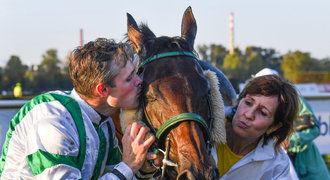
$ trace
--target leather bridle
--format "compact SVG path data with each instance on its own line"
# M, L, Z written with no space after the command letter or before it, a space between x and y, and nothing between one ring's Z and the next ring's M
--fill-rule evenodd
M154 166L161 171L162 177L163 179L166 167L170 166L178 168L178 164L173 162L168 158L169 152L169 143L170 139L166 138L168 134L174 127L178 126L181 122L191 121L195 122L201 127L204 132L208 153L210 154L211 150L211 146L209 130L212 126L213 118L209 98L207 98L208 105L209 111L208 117L209 119L208 124L204 119L204 118L197 114L192 112L186 112L176 115L165 121L165 123L161 125L157 130L152 126L150 122L151 122L149 117L146 111L146 105L144 99L142 102L142 106L144 111L144 115L143 122L149 127L151 132L156 136L157 140L154 147L154 151L158 152L162 152L164 156L162 168ZM153 61L161 59L166 57L183 56L188 56L190 60L194 60L199 66L198 60L194 53L189 51L174 51L172 52L167 52L154 55L144 60L140 63L138 73L142 73L145 65ZM165 146L165 150L162 150L159 146L161 140L165 140L166 137Z

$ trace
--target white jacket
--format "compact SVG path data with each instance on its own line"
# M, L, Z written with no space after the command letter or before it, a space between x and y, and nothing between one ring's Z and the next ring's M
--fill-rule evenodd
M225 180L237 180L241 179L248 180L271 180L276 179L287 180L292 179L290 173L290 160L288 156L282 148L276 153L274 149L275 142L271 139L267 144L262 147L262 139L255 149L246 155L232 166L220 179Z
M100 115L84 101L80 97L74 90L69 94L58 91L47 93L36 97L21 108L11 121L2 152L0 162L0 173L1 179L92 179L96 179L100 177L106 179L118 179L117 176L111 173L105 173L105 169L109 170L114 168L121 172L128 179L132 179L133 175L131 169L124 163L120 161L120 150L118 146L118 141L115 135L115 128L111 118L101 120ZM111 155L117 154L115 157ZM108 155L111 150L110 156Z

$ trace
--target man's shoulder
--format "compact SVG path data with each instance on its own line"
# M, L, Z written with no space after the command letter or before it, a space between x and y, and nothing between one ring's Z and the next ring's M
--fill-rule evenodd
M22 109L26 110L24 111L29 111L35 108L45 108L42 110L52 109L56 109L64 111L70 106L75 106L79 108L78 102L77 104L75 100L75 99L72 98L68 92L58 91L50 91L36 96L24 105Z

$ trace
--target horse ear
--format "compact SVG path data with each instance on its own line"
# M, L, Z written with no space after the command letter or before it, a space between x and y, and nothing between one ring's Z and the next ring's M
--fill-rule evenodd
M185 10L182 20L181 29L181 37L187 41L191 49L193 50L195 37L196 37L197 30L197 26L192 10L190 6Z
M136 53L140 53L143 48L142 47L143 45L143 41L142 34L139 29L136 22L132 16L128 13L127 14L127 34L129 41L130 41L133 48Z

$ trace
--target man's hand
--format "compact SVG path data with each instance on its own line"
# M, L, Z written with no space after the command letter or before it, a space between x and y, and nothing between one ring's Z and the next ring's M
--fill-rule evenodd
M125 131L125 133L122 139L123 148L122 161L126 163L132 170L134 174L139 170L147 158L148 159L153 159L157 156L155 155L149 154L147 152L149 148L153 143L155 141L155 137L151 136L145 140L145 137L148 131L148 129L144 127L140 124L134 122L131 126L130 124Z

